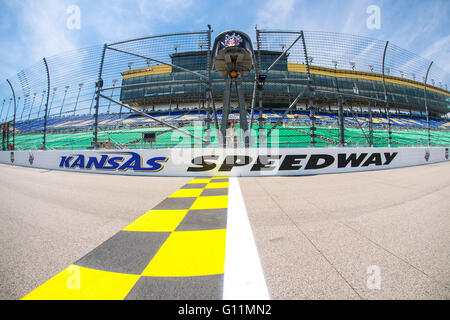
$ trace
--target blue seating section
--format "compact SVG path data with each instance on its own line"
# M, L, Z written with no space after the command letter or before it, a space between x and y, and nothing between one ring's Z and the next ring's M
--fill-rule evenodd
M128 127L155 125L156 121L138 114L101 114L98 118L99 127L103 129L112 129L120 127ZM86 130L90 128L94 125L94 119L93 115L78 115L59 118L50 118L47 122L47 129L52 131L57 130ZM206 117L206 112L198 111L182 111L150 113L150 115L158 119L172 124L182 122L203 121ZM395 127L426 128L426 117L402 115L391 115L391 125ZM41 119L16 122L16 129L21 132L26 132L39 131L43 130L44 120ZM292 111L284 119L286 123L293 122L308 125L310 125L309 112L301 111ZM345 114L345 126L368 126L369 120L367 114L358 114L354 116L349 114ZM332 113L321 113L316 114L316 124L323 126L337 126L338 116ZM372 118L374 128L386 127L388 122L385 115L377 114L373 114ZM430 127L433 129L450 129L450 122L445 120L430 119ZM263 118L267 121L278 121L282 116L284 111L264 111ZM239 113L233 110L230 114L230 120L239 121ZM216 113L220 122L221 119L221 111L220 110ZM255 121L259 116L258 111L255 111L254 116Z

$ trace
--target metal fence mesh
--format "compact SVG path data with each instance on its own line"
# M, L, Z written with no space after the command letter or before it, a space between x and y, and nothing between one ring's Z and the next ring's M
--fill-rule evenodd
M205 146L219 146L217 132L206 132L210 125L214 105L220 118L223 81L213 70L209 73L212 40L210 30L142 38L75 50L46 58L50 80L50 91L44 60L39 61L8 78L14 90L15 100L7 81L0 83L0 123L10 125L2 128L2 149L14 136L15 149L36 149L42 147L44 134L46 138L45 149L72 149L97 147L93 142L95 133L98 141L110 141L115 148L153 148ZM345 78L337 76L325 79L318 72L312 73L311 84L315 90L312 105L305 95L288 113L283 112L308 85L306 68L320 69L322 73L336 70L352 72L361 71L378 76L383 72L382 63L386 42L359 36L324 32L278 31L257 30L255 46L257 67L263 74L278 55L262 56L261 51L280 53L289 48L285 56L268 72L264 88L265 98L262 110L256 105L254 118L262 117L263 123L253 122L253 146L258 146L260 131L267 135L275 123L279 124L266 140L281 147L327 146L340 145L339 119L331 116L326 122L327 112L335 112L339 95L342 95L345 146L368 146L372 137L374 147L389 145L387 123L382 119L386 113L382 81L358 84L358 98L353 97L355 89ZM424 83L430 61L390 43L387 47L384 69L385 76L408 80L422 91L416 82ZM393 146L427 145L427 129L423 120L420 126L409 126L399 120L387 120L393 125L391 135ZM432 113L443 106L448 107L448 102L439 101L436 90L446 91L450 75L433 63L427 79L427 85L436 89L427 91L429 108ZM448 129L444 119L431 118L430 145L448 145L450 141ZM400 115L397 103L402 97L391 90L396 84L392 80L388 85L387 95L391 114ZM423 106L422 117L426 114L424 97L411 95L405 85L404 94L411 104ZM244 86L250 90L246 97L249 108L254 73L244 80ZM157 143L150 143L143 138L144 132L155 132ZM374 121L371 128L366 98L370 98ZM210 143L200 143L191 136L212 136ZM158 122L125 106L151 114ZM237 97L233 90L231 106L237 107ZM96 87L101 69L102 87ZM212 87L213 99L207 93L208 84ZM202 129L196 130L193 122L197 120ZM183 133L174 127L190 134L179 141ZM299 70L303 72L287 72L287 68ZM312 110L315 116L314 125L310 117ZM270 97L277 97L273 105ZM231 118L238 119L237 115L232 113ZM47 114L44 133L45 110ZM372 95L372 87L377 90Z

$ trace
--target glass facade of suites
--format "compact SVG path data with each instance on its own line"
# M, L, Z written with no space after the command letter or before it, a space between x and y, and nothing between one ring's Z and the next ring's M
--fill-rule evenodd
M198 76L172 67L171 72L155 74L149 73L145 75L123 77L122 84L121 97L122 102L133 102L141 105L164 104L168 105L177 101L197 101L205 99L206 84ZM352 95L344 97L347 104L368 102L359 96L384 100L384 87L379 74L372 74L361 72L348 72L334 76L333 69L311 67L311 74L313 85L316 90L333 91L330 93L316 92L316 99L320 101L335 100L337 89L340 93ZM280 107L287 106L306 86L307 74L288 65L289 56L284 56L269 73L264 86L263 99L265 107ZM387 77L386 86L391 107L415 111L425 111L425 105L423 84L391 77ZM172 54L172 64L197 72L207 76L208 57L205 52L185 52ZM449 94L442 90L429 88L427 91L428 105L430 113L441 114L449 112L450 99ZM262 71L268 68L281 52L271 51L261 51L261 56L256 52L256 60ZM224 87L224 81L213 69L211 76L213 93L220 105L220 97ZM250 72L243 80L243 88L247 101L252 99L254 72Z

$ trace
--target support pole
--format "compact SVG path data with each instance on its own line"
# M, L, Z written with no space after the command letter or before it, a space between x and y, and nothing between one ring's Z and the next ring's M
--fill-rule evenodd
M211 34L212 32L211 27L208 23L208 37L207 64L207 76L208 78L205 93L206 102L207 106L206 115L206 135L208 143L209 144L211 140L211 135L210 137L211 132L210 128L211 124L211 113L213 113L215 123L217 124L217 118L215 110L212 110L212 99L211 70L212 66L211 55Z
M263 116L263 94L262 94L264 82L266 78L266 75L259 75L257 84L258 96L258 136L260 136L260 134L263 124L264 119ZM258 29L256 29L257 50L258 52L258 70L261 70L262 67L261 62L261 50L260 37L260 33Z
M389 42L390 41L386 41L386 44L384 50L382 64L382 78L384 91L385 99L385 105L387 118L388 124L388 147L391 147L392 138L391 133L391 125L389 108L388 95L385 80L385 60L387 49Z
M47 97L45 106L44 115L43 142L43 150L46 150L46 137L47 127L48 111L50 88L50 79L49 70L48 66L47 61L44 56L43 60L46 68L47 78Z
M107 44L104 44L99 71L98 77L98 81L96 83L96 99L94 121L93 145L94 149L98 149L98 124L99 106L100 96L101 90L103 86L102 74L104 62L105 52L106 52Z
M9 123L10 122L6 123L6 150L9 150L9 142L10 132Z
M339 145L340 147L344 147L345 145L345 127L344 123L343 106L342 97L340 96L339 95L337 100L338 106L338 115L339 135Z
M245 102L245 96L242 87L242 81L239 75L239 78L235 79L236 89L238 100L240 115L240 126L241 132L243 135L244 141L244 145L247 149L249 146L249 140L248 121L247 116L248 118L247 110Z
M301 31L300 34L302 41L303 48L307 73L307 77L308 99L308 108L310 111L310 118L311 126L310 128L311 144L314 148L316 141L316 135L315 131L316 131L315 123L316 117L315 118L316 111L313 97L314 93L314 88L312 84L312 78L310 73L309 60L307 51L306 44L303 31Z
M15 130L16 112L16 99L14 90L12 85L10 81L7 78L6 82L7 81L12 91L14 103L14 108L13 125L13 131L12 135L13 141L13 146L12 150L16 149L15 148Z
M372 113L371 102L372 101L368 100L368 104L369 122L369 146L372 147L373 147L373 124Z
M1 124L1 127L0 125L2 132L2 151L8 150L6 148L6 135L7 135L6 133L7 123L3 123L5 124Z
M316 117L315 116L316 112L313 100L311 93L310 93L308 101L308 107L310 111L310 117L311 125L310 129L311 143L312 147L315 147L316 139L315 140L316 135L315 133L316 129L315 124Z
M429 147L430 145L430 132L429 117L429 113L427 97L427 80L429 72L430 69L433 63L433 60L429 65L427 70L424 82L424 96L426 113L427 129L427 143Z
M229 113L231 94L231 79L229 75L227 79L226 78L226 83L224 93L223 106L222 111L221 128L223 143L223 147L226 148L226 136L228 124Z
M3 99L2 108L0 112L0 122L2 119L2 117L1 117L3 113L4 107L6 102L6 98Z

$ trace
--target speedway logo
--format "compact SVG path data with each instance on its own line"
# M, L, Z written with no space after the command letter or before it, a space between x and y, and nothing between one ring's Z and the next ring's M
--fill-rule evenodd
M164 163L168 161L168 157L155 157L148 159L143 165L144 159L138 153L132 152L104 152L106 153L95 156L87 156L83 154L77 154L66 156L61 156L59 167L61 168L90 170L94 168L95 170L124 171L130 170L142 172L160 172L164 167Z
M377 166L386 166L392 163L398 152L389 153L388 151L383 153L339 153L335 156L330 154L313 154L309 155L305 154L284 155L260 155L253 158L247 155L229 155L225 157L223 161L218 161L220 156L214 155L206 155L194 158L191 162L195 166L191 166L186 170L189 172L201 172L213 170L217 168L219 172L229 172L235 167L249 166L250 171L272 171L278 168L278 171L307 170L314 170L327 168L335 164L338 169L350 167L351 168ZM278 161L278 165L274 163Z
M224 41L220 43L225 47L228 47L237 46L243 41L241 36L239 34L233 33L232 35L226 34L225 37Z

